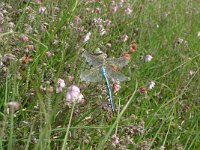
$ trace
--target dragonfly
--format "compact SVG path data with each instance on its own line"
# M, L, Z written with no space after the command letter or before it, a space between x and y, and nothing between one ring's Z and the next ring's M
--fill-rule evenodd
M126 76L119 71L120 69L128 64L128 60L124 57L114 58L107 58L107 55L104 53L102 52L98 54L100 55L93 55L87 52L88 51L83 51L82 56L83 57L84 57L87 63L93 67L91 69L87 69L82 72L81 71L80 77L81 81L92 82L100 82L104 79L105 81L109 97L109 99L108 100L111 105L111 106L113 113L115 109L112 97L112 92L110 86L109 80L111 80L115 82L119 82L129 80L129 77Z

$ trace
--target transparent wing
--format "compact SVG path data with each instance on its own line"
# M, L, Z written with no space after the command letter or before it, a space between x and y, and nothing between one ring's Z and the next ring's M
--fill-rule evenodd
M112 79L114 82L119 81L119 82L129 80L131 79L118 71L113 71L111 67L106 67L108 78Z
M83 56L89 64L95 67L95 66L99 66L103 64L103 59L97 56L92 55L90 54L86 51L85 50L82 54L82 58Z
M100 82L102 79L101 70L97 67L96 67L92 68L93 69L83 71L80 76L81 81L92 82Z
M124 57L120 57L118 58L110 58L106 59L107 63L110 64L114 64L118 66L120 68L121 68L127 65L128 64L128 60Z

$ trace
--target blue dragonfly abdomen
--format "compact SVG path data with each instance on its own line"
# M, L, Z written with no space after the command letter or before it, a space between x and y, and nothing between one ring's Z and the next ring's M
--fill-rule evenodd
M105 78L107 88L109 95L109 101L111 105L112 110L114 113L114 105L112 97L112 93L109 82L107 75L107 72L105 68L103 66L101 69L102 76Z

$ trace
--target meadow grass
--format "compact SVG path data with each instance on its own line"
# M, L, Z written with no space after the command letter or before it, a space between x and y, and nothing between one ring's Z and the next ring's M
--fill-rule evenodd
M4 19L0 20L0 119L1 123L0 134L0 149L41 149L59 149L162 149L200 149L200 129L199 125L200 111L200 34L200 0L125 0L122 7L118 4L124 1L98 0L56 0L36 1L32 0L24 1L4 0L0 4L0 16ZM98 47L110 57L120 57L124 52L128 52L131 59L128 64L122 71L131 80L120 83L121 88L113 97L116 109L113 114L108 104L104 83L85 83L80 80L80 73L89 66L80 55L83 48L93 55ZM75 85L79 87L84 97L84 103L74 102L67 106L66 94L70 85ZM56 93L57 83L59 79L65 80L65 86L60 93ZM134 40L137 44L137 50L133 53L129 52L130 45ZM19 103L19 109L15 106L8 105L11 101ZM94 22L95 18L102 18L101 25ZM91 31L88 41L84 42L85 35ZM120 38L124 35L129 36L126 42ZM148 85L152 80L155 85L151 89ZM149 61L145 61L147 55L154 57ZM12 54L12 58L5 59L6 54ZM105 29L106 35L100 35ZM75 21L77 15L80 22ZM29 39L24 39L23 36Z

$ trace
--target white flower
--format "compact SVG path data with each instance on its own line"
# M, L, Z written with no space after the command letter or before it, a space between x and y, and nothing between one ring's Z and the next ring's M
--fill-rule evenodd
M153 57L152 56L148 54L147 56L146 54L145 60L146 62L150 62L151 61Z
M200 32L199 33L198 31L197 36L200 37Z
M88 32L83 38L83 41L86 42L90 39L91 33L92 32Z
M99 25L99 31L101 36L105 35L106 33L106 31L102 25Z
M57 84L58 84L56 89L56 93L58 93L62 92L62 90L65 86L65 81L64 80L59 78Z
M8 22L10 23L8 24L10 28L14 28L15 26L16 25L12 22Z
M193 76L195 72L192 70L190 70L189 73L190 76Z
M152 90L155 86L155 82L154 81L150 81L147 86L148 91L149 90Z
M4 20L4 16L3 13L0 12L0 24L3 24Z
M184 39L180 38L178 38L178 44L182 44L184 41Z
M192 78L195 73L195 71L191 70L189 72L189 78Z

